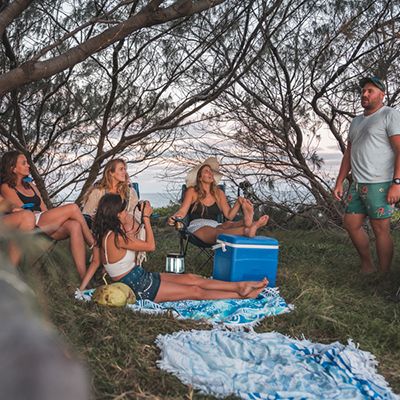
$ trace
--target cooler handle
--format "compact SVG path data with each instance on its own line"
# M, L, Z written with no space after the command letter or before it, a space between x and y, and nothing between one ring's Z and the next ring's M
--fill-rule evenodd
M221 248L223 252L226 252L226 246L224 242L217 242L217 244L213 246L212 245L212 250L216 250L220 248Z

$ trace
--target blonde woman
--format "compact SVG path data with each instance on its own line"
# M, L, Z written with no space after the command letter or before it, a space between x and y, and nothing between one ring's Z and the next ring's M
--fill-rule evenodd
M222 233L254 237L258 229L267 224L269 217L264 214L258 221L253 221L254 212L252 203L248 200L241 197L238 198L232 208L228 203L225 193L217 186L222 176L219 171L219 161L214 157L210 157L201 164L189 171L186 180L187 189L180 209L168 220L171 225L176 218L184 218L187 214L189 217L189 222L188 230L202 241L209 244L215 244L218 235ZM237 214L241 207L243 214L243 220L235 222L231 221ZM218 223L218 215L222 213L228 221L223 223Z
M89 225L91 225L97 210L101 198L107 193L118 194L122 199L126 205L125 211L127 212L124 229L128 232L133 232L138 239L144 240L146 235L144 227L140 225L141 221L141 211L138 206L139 201L137 193L130 185L129 175L127 173L127 167L126 162L122 159L119 158L108 161L105 165L102 178L85 194L82 205L82 214L90 216ZM139 266L145 259L145 252L138 252L136 262Z

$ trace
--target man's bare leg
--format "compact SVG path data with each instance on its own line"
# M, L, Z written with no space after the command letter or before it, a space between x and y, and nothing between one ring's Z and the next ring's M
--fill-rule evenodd
M371 219L370 221L375 235L376 243L376 249L379 262L379 271L386 273L390 271L393 255L393 242L392 238L390 234L390 217L385 219Z
M349 235L352 242L360 256L361 260L361 272L367 274L375 272L375 268L372 261L372 258L369 246L369 239L368 235L364 229L363 224L366 216L363 214L345 214L344 221L344 226Z

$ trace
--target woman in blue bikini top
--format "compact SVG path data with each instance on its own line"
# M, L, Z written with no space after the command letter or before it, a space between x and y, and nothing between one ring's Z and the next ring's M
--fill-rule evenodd
M3 154L1 161L1 193L3 197L18 207L24 208L24 205L31 204L37 226L53 239L58 240L70 238L70 246L72 255L78 272L81 278L86 274L86 267L85 241L92 250L94 246L94 238L85 221L77 205L73 204L63 205L49 210L44 203L38 190L34 184L24 181L24 178L28 176L30 172L30 167L27 159L25 155L18 151L10 151ZM94 249L93 263L99 263L99 258L98 249Z

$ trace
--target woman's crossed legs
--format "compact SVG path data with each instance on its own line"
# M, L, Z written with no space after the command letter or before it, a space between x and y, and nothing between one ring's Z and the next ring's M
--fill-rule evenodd
M205 226L195 231L194 235L204 242L210 244L216 243L218 235L222 234L226 234L241 235L249 237L255 237L257 230L268 223L269 216L263 215L259 220L255 221L248 227L243 224L243 221L235 222L231 222L229 221L219 225L216 227Z
M94 240L93 236L84 219L84 218L76 204L69 204L48 210L42 213L38 222L38 226L52 238L56 240L62 240L70 238L70 245L72 256L79 274L82 279L86 272L86 255L85 242L92 247Z
M76 204L67 204L46 211L42 213L38 222L38 226L45 232L51 236L67 221L74 221L79 224L81 231L86 242L91 247L94 243L94 239L92 234L79 208Z

